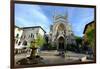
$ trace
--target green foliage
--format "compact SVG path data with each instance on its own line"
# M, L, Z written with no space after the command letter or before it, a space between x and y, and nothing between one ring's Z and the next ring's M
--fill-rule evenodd
M43 36L42 37L39 33L36 38L37 39L33 39L32 44L31 42L29 47L32 48L33 46L38 47L39 47L43 46L46 42L46 41Z
M34 48L35 46L36 45L32 42L31 44L30 42L29 48Z
M88 41L90 45L90 47L94 46L94 44L93 44L95 40L95 36L94 38L95 34L94 35L95 31L96 30L92 29L86 33L88 38Z
M48 46L48 50L56 50L56 46L53 46L53 45L49 43Z
M37 46L35 47L40 47L44 45L46 42L45 38L43 37L39 34L38 33L36 40L34 41L36 41L35 45Z
M67 50L74 51L77 49L77 48L78 47L73 44L67 44Z
M82 37L75 36L75 41L76 39L77 44L82 44Z
M87 35L88 39L90 42L93 41L94 35L94 31L96 30L92 29L91 31L87 32Z

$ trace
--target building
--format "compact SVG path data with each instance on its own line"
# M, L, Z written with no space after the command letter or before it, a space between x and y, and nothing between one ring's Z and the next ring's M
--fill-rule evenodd
M95 21L93 21L85 25L85 26L83 33L85 37L86 35L86 33L90 30L95 28Z
M94 51L95 41L96 39L95 38L96 34L95 36L95 21L93 21L87 24L86 25L83 32L84 36L83 37L83 42L82 42L84 46L86 46L93 49Z
M61 14L56 14L58 15L54 15L53 21L53 25L51 25L50 30L49 39L49 43L50 43L54 46L56 46L57 50L61 49L63 49L61 50L66 49L67 45L70 44L74 44L75 46L76 43L73 32L72 31L71 26L68 22L68 20L66 14L65 15Z
M83 43L87 42L88 38L88 34L86 34L90 31L95 29L95 22L93 21L85 25L85 27L83 33L84 34L83 39ZM95 34L94 32L93 34ZM94 35L94 37L95 37L95 36Z
M15 46L20 44L20 39L22 35L23 31L23 29L18 27L19 26L15 26L15 35L14 33L15 41Z
M17 47L20 47L20 48L23 47L23 46L26 47L26 46L29 46L32 40L33 41L34 39L36 39L38 34L40 34L41 36L43 36L43 38L46 32L44 30L42 27L39 26L33 26L33 27L23 27L23 28L20 28L21 30L20 32L16 32L16 29L15 29L15 34L17 33L17 34L20 34L18 43L16 44L16 49ZM22 31L22 32L21 32Z

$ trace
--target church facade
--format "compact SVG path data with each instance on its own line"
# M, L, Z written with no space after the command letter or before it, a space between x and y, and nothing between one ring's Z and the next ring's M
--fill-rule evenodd
M68 19L66 15L58 14L54 16L53 19L53 25L51 25L50 29L49 38L49 42L54 46L56 46L57 50L62 50L66 49L67 45L70 44L74 44L75 46L76 43L72 29L70 24L68 23Z

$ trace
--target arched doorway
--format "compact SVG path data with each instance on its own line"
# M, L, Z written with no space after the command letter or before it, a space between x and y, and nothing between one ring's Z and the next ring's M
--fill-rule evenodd
M64 50L64 38L63 37L59 37L58 42L58 49L60 50Z

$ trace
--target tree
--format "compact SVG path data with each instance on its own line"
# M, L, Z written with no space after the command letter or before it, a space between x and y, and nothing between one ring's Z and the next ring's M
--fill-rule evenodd
M76 36L75 35L76 44L77 42L76 48L77 52L81 52L82 48L82 37Z
M90 25L89 25L86 30L85 33L84 37L85 37L84 41L85 43L83 44L86 44L86 41L88 43L87 47L88 45L88 52L94 53L95 40L95 23L94 23Z
M96 30L92 29L85 34L87 34L87 38L89 39L87 39L89 43L89 47L93 49L92 50L94 49L95 37L95 33L94 35L95 31Z
M75 37L77 44L82 44L82 38L77 36Z
M35 39L31 42L30 47L32 49L31 54L30 56L34 56L39 52L37 50L45 44L45 40L44 37L39 34L35 37L37 38Z
M36 40L36 44L35 42L36 46L37 47L42 47L46 42L45 38L39 34L38 33Z

